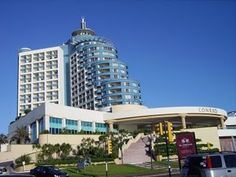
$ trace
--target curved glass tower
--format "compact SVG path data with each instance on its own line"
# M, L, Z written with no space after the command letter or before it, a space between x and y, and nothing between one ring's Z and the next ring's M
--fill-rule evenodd
M124 104L136 104L141 105L140 83L137 81L129 79L126 64L118 59L117 50L111 42L104 38L96 35L94 31L86 27L86 23L84 19L81 20L81 29L77 30L73 32L71 38L67 43L69 47L70 88L71 92L71 106L87 109L96 110L109 110L110 106Z

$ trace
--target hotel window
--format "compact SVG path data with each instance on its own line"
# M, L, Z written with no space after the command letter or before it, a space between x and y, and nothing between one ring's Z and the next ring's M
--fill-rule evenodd
M39 61L43 61L45 59L45 55L43 51L42 53L39 53Z
M22 58L20 60L22 64L26 63L26 56L25 55L20 57Z
M81 124L82 126L87 127L92 127L92 122L90 122L82 121Z
M130 95L125 95L125 99L131 99L133 97Z
M37 130L35 129L37 129L36 124L35 122L31 124L31 137L32 141L36 140L37 138L37 133L36 135Z
M66 128L69 133L73 133L71 134L77 133L78 127L78 122L75 120L66 119Z
M44 123L44 119L42 117L39 121L39 132L40 134L43 130L44 132L45 127Z
M57 134L61 133L62 129L62 119L53 117L50 117L49 122L50 126L49 130L51 134Z
M56 70L52 70L54 71L47 71L47 77L46 75L47 79L57 79L58 77L58 71Z

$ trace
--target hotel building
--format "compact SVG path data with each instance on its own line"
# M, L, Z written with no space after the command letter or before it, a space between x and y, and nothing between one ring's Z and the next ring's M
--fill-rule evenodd
M43 103L48 102L64 105L93 110L101 110L110 111L111 105L132 104L141 105L140 83L137 81L129 79L126 64L118 59L117 49L115 47L111 42L104 38L96 35L94 31L86 27L86 23L84 19L81 20L81 29L75 30L72 34L71 38L64 44L60 46L35 50L32 50L28 48L23 48L19 51L18 74L18 106L17 115L24 115L26 110L32 110Z
M115 132L119 129L125 129L129 131L142 130L154 130L157 124L164 121L170 121L173 125L174 131L178 132L183 131L188 131L195 132L197 138L202 139L204 143L211 142L215 148L225 148L220 143L219 137L229 137L225 133L225 126L224 122L227 118L227 112L221 109L210 107L180 107L148 108L142 105L139 82L129 78L126 64L118 59L117 50L111 41L96 35L94 31L86 27L86 21L82 19L81 24L81 28L72 32L71 38L63 45L54 47L34 50L27 48L23 48L19 51L18 74L18 118L14 121L10 123L8 133L9 138L13 137L17 128L25 127L29 133L31 143L38 143L42 144L49 143L54 144L63 142L72 144L75 148L82 141L78 140L85 136L77 133L81 132L86 134L86 136L96 136L97 140L99 135L91 135L95 133L105 133L109 131ZM130 159L135 158L132 162L127 159L126 163L136 163L138 159L136 155L141 155L146 156L143 141L144 135L139 134L129 145L124 152L124 156ZM8 157L17 158L21 154L29 153L28 149L22 149L20 154L16 149L15 155L10 155L0 156L0 160L8 159ZM70 133L66 135L60 134L64 131ZM236 134L230 131L230 136L232 137ZM224 140L229 142L229 138ZM234 142L234 151L236 146Z

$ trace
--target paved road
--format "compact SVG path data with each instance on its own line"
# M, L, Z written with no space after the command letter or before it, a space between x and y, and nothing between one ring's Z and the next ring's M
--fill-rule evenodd
M129 176L124 176L127 177L170 177L169 174L157 174L155 175L143 175ZM180 174L172 174L171 177L180 177Z
M6 168L7 169L7 173L10 174L30 174L26 172L18 173L20 172L15 172L11 165L13 164L13 161L6 161L8 162L4 162L0 163L0 166L2 166Z

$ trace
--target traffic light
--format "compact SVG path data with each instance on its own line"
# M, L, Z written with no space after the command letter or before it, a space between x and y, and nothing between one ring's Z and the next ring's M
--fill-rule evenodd
M168 139L170 143L172 143L174 139L173 132L173 127L171 126L173 126L171 122L167 121L167 127Z
M161 121L160 123L156 124L155 127L155 132L159 134L159 135L163 135L163 125Z
M107 142L107 150L108 154L112 154L112 143L111 139L108 139Z
M150 156L151 154L152 146L151 148L151 143L149 141L146 145L145 143L145 147L146 155Z
M159 135L163 135L163 125L161 121L159 124Z

